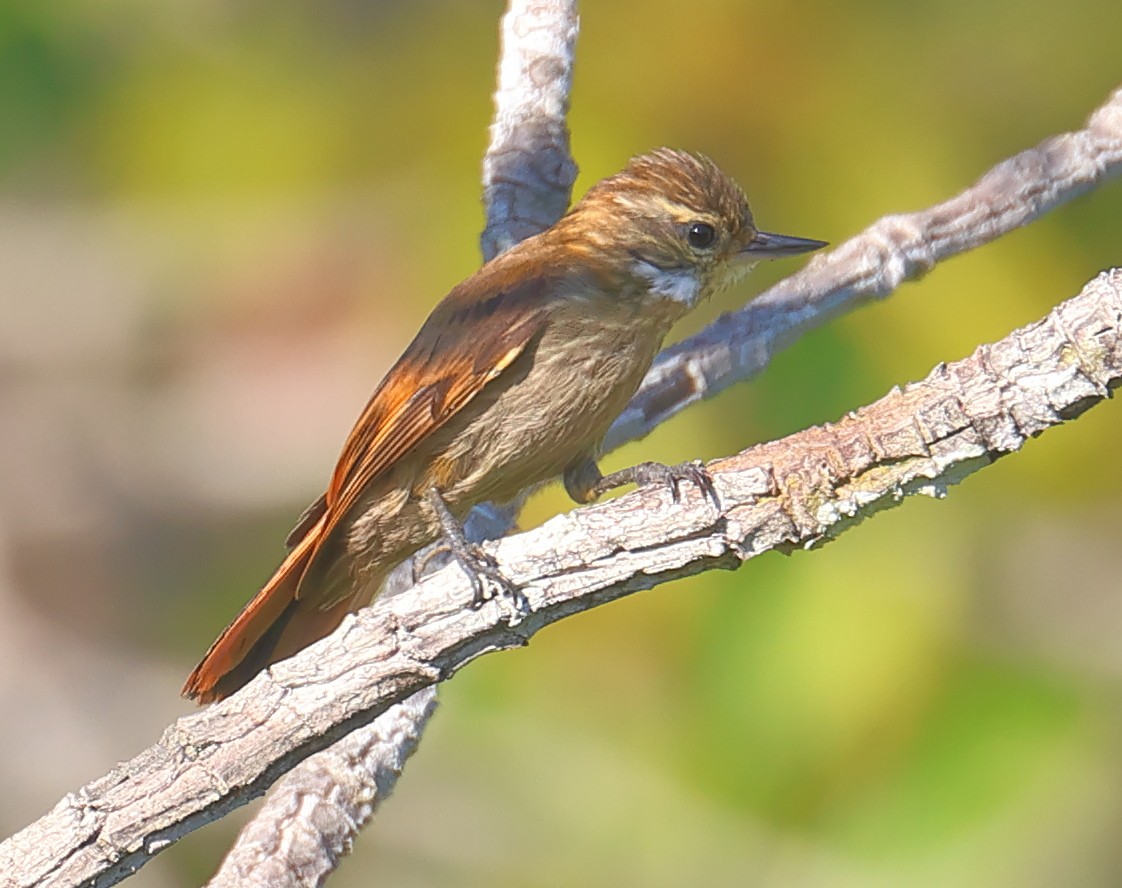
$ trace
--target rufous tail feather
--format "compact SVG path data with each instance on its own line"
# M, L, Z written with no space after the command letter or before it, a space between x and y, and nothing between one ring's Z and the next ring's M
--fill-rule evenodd
M350 609L350 596L344 596L335 604L324 609L297 595L301 581L318 550L326 521L322 516L307 531L278 568L272 577L219 636L187 679L182 690L183 695L202 703L223 699L238 690L268 665L292 655L335 629Z

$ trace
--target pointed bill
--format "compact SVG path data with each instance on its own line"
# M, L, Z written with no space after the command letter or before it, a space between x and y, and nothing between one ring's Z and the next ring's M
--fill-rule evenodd
M778 234L759 231L740 251L740 257L753 261L782 258L818 250L828 245L825 241Z

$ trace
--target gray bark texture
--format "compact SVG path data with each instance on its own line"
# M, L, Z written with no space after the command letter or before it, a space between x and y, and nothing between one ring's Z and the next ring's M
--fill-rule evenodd
M537 529L487 545L505 573L525 590L525 608L500 598L473 609L471 586L457 567L450 565L418 584L409 595L389 595L345 622L337 633L258 676L241 694L176 721L154 746L62 800L49 814L0 846L0 870L10 885L105 885L115 883L183 834L260 794L291 766L374 719L391 706L450 676L481 654L524 645L540 628L564 617L663 582L715 568L730 569L763 552L819 546L870 515L918 492L942 497L948 486L1105 399L1122 379L1122 269L1102 274L1043 318L960 361L936 367L929 376L835 422L752 448L709 464L721 506L690 488L676 504L667 490L654 487L557 517Z

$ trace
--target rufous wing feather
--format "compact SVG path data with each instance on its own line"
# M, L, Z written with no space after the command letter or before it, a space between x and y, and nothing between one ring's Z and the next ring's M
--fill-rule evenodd
M352 607L356 597L348 589L332 588L348 581L349 572L341 569L337 559L346 557L342 531L368 485L464 408L487 385L498 377L522 354L544 328L543 281L532 278L513 291L489 293L486 276L481 273L456 289L437 307L405 353L375 391L348 438L325 495L307 509L286 542L292 548L273 576L217 639L184 684L183 695L205 703L231 695L267 665L291 655L332 631Z

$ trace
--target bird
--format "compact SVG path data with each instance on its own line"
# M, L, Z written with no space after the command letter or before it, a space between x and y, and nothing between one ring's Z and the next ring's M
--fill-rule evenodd
M471 577L478 601L485 595L486 580L510 587L496 565L465 539L461 523L476 504L509 501L526 487L559 477L572 500L586 504L608 490L629 483L677 483L687 478L711 492L711 480L696 463L672 468L649 462L604 476L596 463L603 436L639 386L673 324L712 295L736 282L758 261L807 253L827 246L823 241L770 233L757 229L744 191L706 155L662 148L633 157L620 172L599 181L555 224L487 262L440 301L372 395L347 438L324 494L307 508L286 540L287 554L268 581L219 636L185 682L182 693L200 704L224 699L272 663L287 658L335 629L345 615L371 603L389 572L422 547L442 539Z

